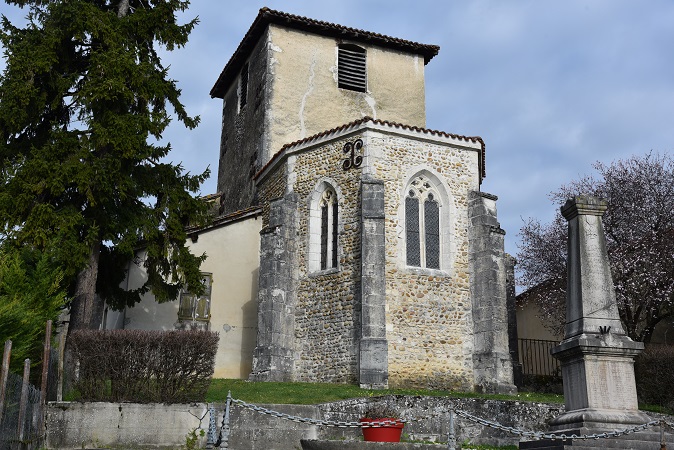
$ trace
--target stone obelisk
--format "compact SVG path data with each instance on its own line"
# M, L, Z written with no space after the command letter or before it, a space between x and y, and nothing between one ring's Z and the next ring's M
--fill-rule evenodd
M590 196L578 196L567 201L561 209L562 214L568 222L568 241L566 319L564 340L551 352L561 362L566 412L551 422L552 430L568 430L583 433L624 428L650 421L649 417L638 410L634 368L634 359L643 349L643 343L633 341L626 335L619 317L614 288L610 271L602 222L603 215L607 208L606 202Z

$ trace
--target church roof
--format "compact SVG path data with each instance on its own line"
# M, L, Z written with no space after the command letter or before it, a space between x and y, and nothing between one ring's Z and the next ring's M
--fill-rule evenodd
M254 175L253 179L257 179L280 159L284 157L291 148L327 137L334 134L352 129L368 123L381 126L398 129L417 132L434 136L448 138L480 145L480 154L478 159L480 184L486 176L485 164L486 160L485 153L485 144L483 139L478 136L467 136L449 133L442 131L435 130L393 122L385 120L376 119L366 116L362 118L345 124L284 145L278 152L274 154L267 164L263 167Z
M439 46L419 43L363 30L348 27L273 10L266 7L259 10L258 15L220 75L210 92L211 97L223 98L228 87L238 75L248 56L267 28L268 24L276 24L324 36L338 38L345 38L382 47L405 51L410 53L423 55L425 65L439 52Z

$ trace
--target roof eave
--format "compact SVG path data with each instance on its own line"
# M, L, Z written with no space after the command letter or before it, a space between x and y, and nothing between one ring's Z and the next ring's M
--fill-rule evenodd
M439 46L413 42L388 36L347 27L272 10L264 6L259 12L256 18L234 53L224 68L210 92L211 98L224 98L227 89L236 78L251 51L265 32L269 24L275 24L334 38L345 38L387 48L391 48L405 51L423 56L425 65L439 52Z

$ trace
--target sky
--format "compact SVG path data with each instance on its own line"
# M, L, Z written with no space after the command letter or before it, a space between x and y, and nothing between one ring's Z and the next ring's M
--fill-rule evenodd
M481 136L486 144L486 172L482 190L498 196L498 215L502 228L506 230L506 252L517 254L518 232L526 218L532 217L548 223L560 205L552 204L547 194L572 180L593 172L593 162L607 163L652 151L663 153L674 151L674 2L670 0L415 0L323 0L193 0L184 18L199 17L200 23L194 30L186 47L164 55L164 63L170 66L170 76L177 81L189 114L201 116L201 125L191 132L177 122L169 127L164 137L174 147L169 159L196 173L210 166L212 175L202 188L202 194L216 192L221 99L211 99L208 93L262 6L299 15L423 43L440 45L440 52L426 67L427 128L470 136ZM2 3L0 11L14 21L24 16L26 12Z

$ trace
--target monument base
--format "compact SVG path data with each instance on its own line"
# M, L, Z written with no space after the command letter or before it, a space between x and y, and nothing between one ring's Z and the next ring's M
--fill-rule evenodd
M300 441L302 450L375 450L380 449L417 450L447 450L447 443L440 444L404 443L378 442L356 441L313 440L303 439Z
M674 437L670 434L664 434L665 447L661 447L661 436L660 432L654 431L646 431L613 438L593 439L567 439L528 441L520 442L519 447L520 450L589 450L596 449L651 450L656 450L660 448L666 448L667 441L671 444ZM575 432L584 432L582 429Z
M591 434L617 430L627 429L650 422L652 420L649 416L642 412L637 410L626 410L604 409L586 408L567 412L550 421L550 431L558 434L563 433L568 435L575 434Z

